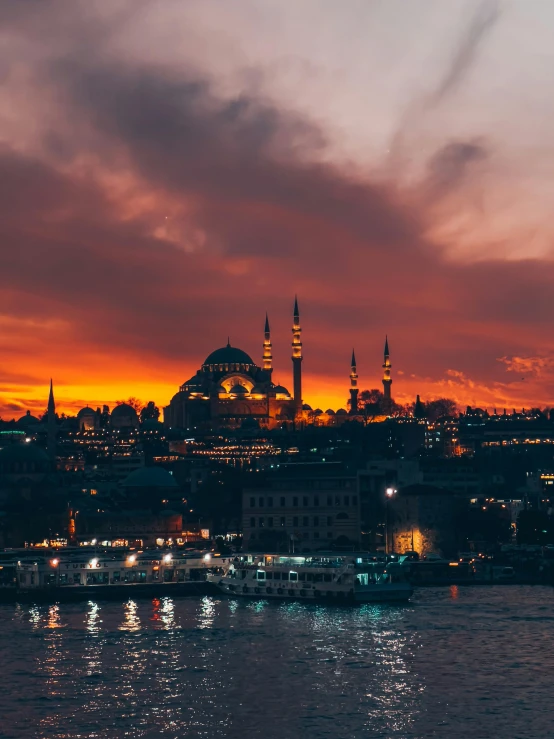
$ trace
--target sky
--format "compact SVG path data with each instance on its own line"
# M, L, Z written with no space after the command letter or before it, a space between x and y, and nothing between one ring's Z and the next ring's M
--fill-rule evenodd
M290 343L294 295L298 294L304 343L303 401L322 408L346 406L351 354L355 347L360 389L380 387L383 339L389 335L394 395L398 403L447 396L464 405L505 408L554 405L554 220L554 48L551 42L554 6L549 0L343 0L303 0L298 4L273 0L59 0L0 1L0 416L6 419L45 409L49 382L53 377L58 410L68 413L132 396L164 406L212 350L230 341L261 363L265 312L271 321L276 382L291 387Z

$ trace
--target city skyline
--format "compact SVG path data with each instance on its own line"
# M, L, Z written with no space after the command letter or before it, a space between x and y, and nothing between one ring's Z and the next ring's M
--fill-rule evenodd
M314 407L347 407L352 347L356 353L359 390L381 388L384 335L391 343L393 397L400 403L445 396L465 404L500 408L550 406L554 363L550 198L554 145L548 124L552 105L549 33L554 7L488 2L427 3L422 13L401 2L336 4L308 1L291 13L275 2L238 2L230 9L206 3L85 3L7 6L0 10L5 93L0 112L0 169L4 184L1 234L5 264L0 272L1 379L0 416L6 419L45 409L49 377L54 378L58 411L73 413L84 405L110 405L131 395L163 406L210 352L230 341L262 364L265 311L271 319L275 380L291 388L290 315L295 292L301 302L303 330L303 400Z

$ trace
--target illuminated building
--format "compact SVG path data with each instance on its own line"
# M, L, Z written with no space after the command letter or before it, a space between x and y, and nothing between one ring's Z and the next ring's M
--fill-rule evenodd
M247 353L231 345L229 340L226 346L216 350L209 355L195 375L183 384L164 410L164 422L167 427L187 429L228 427L237 428L249 422L253 422L264 428L276 428L302 419L301 374L302 351L300 322L298 304L295 299L293 322L292 356L294 393L292 397L286 388L272 381L272 348L269 321L266 315L263 348L263 367L259 367Z
M386 337L384 351L383 376L383 392L385 400L390 402L392 400L391 395L391 388L392 384L391 373L391 366L389 349L388 342L388 337Z

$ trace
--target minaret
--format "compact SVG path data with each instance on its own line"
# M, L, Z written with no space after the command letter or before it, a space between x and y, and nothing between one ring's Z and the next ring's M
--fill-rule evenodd
M270 329L268 317L266 312L265 327L264 332L263 355L263 368L271 377L272 369L272 347L270 333Z
M293 322L292 335L293 333L292 344L293 380L293 390L295 409L295 417L300 420L302 413L302 386L301 377L302 349L300 319L297 298L295 297Z
M391 366L389 350L388 343L388 337L386 337L384 351L384 362L382 366L384 374L383 375L383 380L384 396L385 400L391 400L391 387L392 383L391 374Z
M351 398L350 407L350 414L358 414L358 389L357 385L358 377L356 363L355 353L353 348L351 361L350 384L350 394Z
M54 457L56 450L56 427L55 404L53 389L53 382L51 378L47 412L47 451L50 457Z

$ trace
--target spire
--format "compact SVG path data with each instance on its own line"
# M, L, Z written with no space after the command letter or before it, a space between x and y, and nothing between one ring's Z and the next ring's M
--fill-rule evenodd
M358 410L358 389L357 384L358 378L355 354L354 349L352 351L351 363L350 382L350 414L357 414Z
M295 415L297 420L301 420L302 412L302 399L301 376L302 350L301 331L300 320L297 297L295 295L292 335L293 333L292 345L293 379L294 395Z
M391 400L391 387L392 383L391 374L391 366L389 349L388 342L388 336L386 336L384 350L384 361L382 366L383 370L383 391L385 399L389 401Z
M230 342L230 338L228 335L227 344L227 348L230 348L231 347Z
M264 333L263 354L263 368L265 372L271 373L273 368L272 367L272 347L270 333L270 328L267 311L266 314Z
M53 382L51 377L47 411L47 452L51 457L55 457L56 445L56 426L55 403L53 388Z

